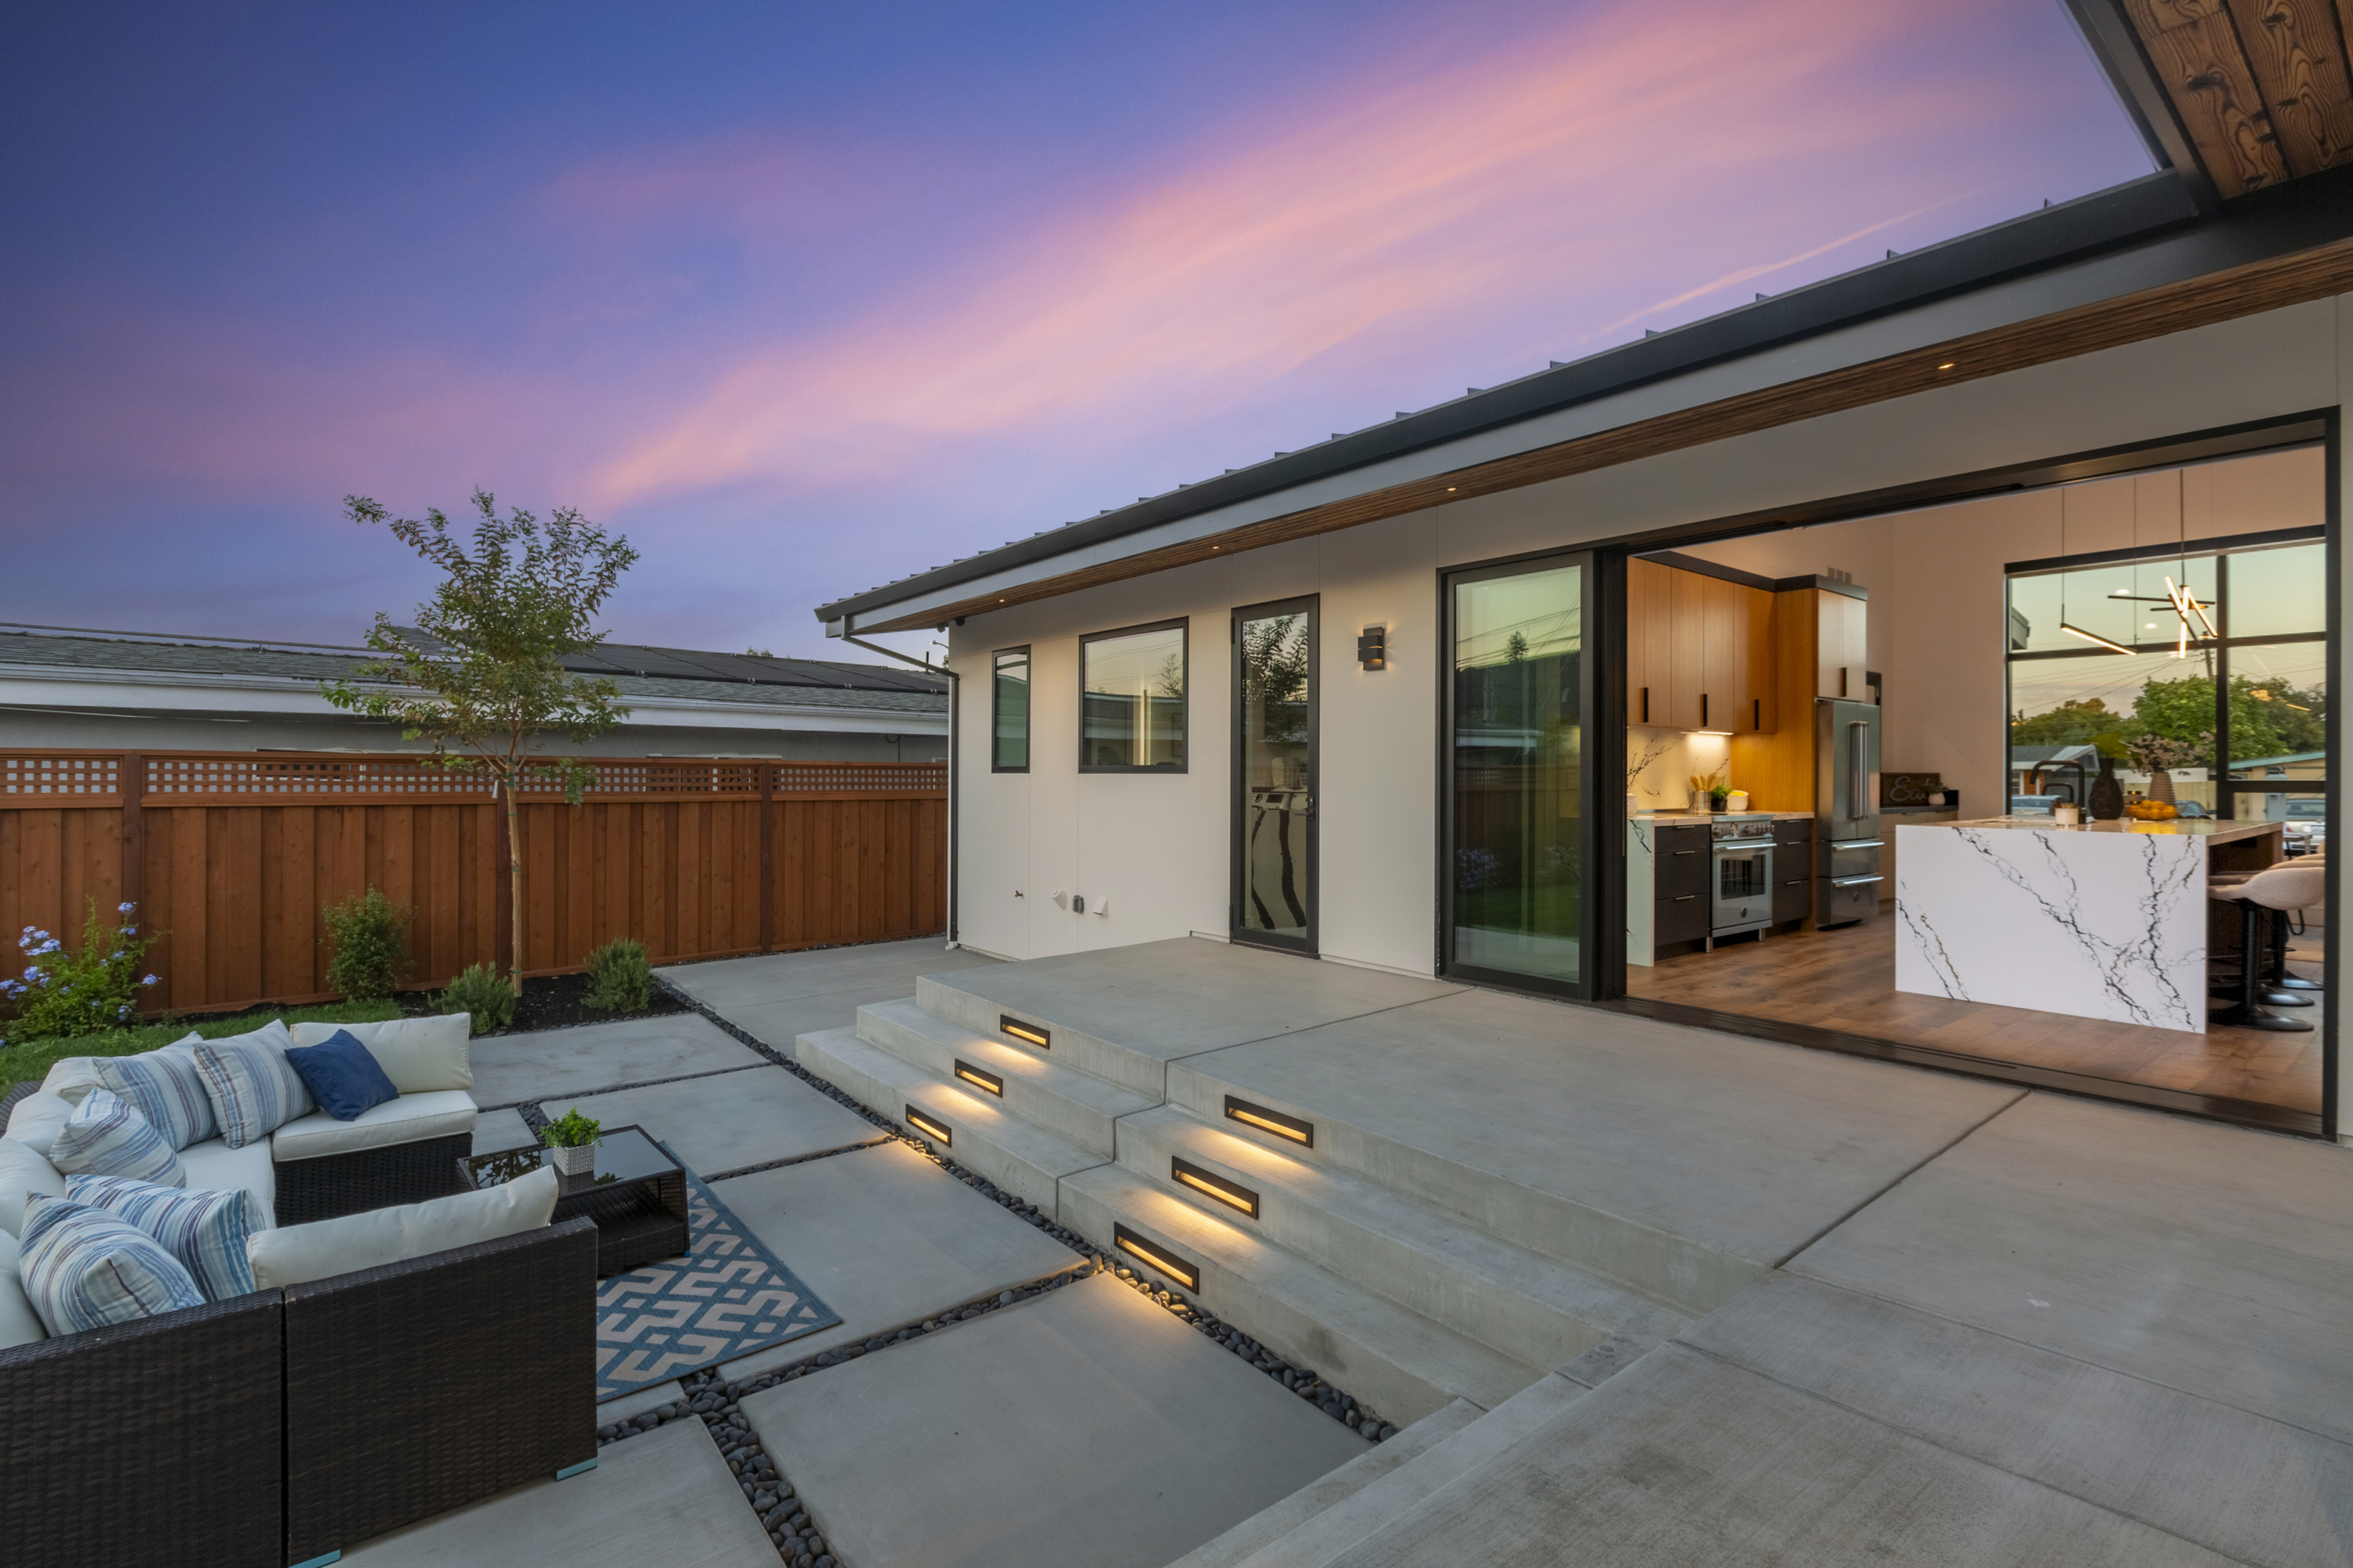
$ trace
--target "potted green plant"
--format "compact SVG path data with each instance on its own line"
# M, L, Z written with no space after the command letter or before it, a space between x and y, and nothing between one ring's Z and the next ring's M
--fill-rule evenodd
M560 1175L567 1176L591 1175L595 1167L596 1147L602 1129L598 1120L582 1116L576 1106L561 1118L548 1121L542 1129L542 1139L551 1151L550 1160Z

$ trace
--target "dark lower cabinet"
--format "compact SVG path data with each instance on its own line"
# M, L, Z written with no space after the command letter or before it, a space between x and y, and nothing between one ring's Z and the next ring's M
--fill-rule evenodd
M1810 877L1801 875L1793 878L1786 877L1778 879L1773 889L1771 919L1777 924L1803 919L1810 912L1812 881Z
M1710 932L1710 901L1700 892L1656 900L1654 931L1654 941L1658 948L1705 937Z
M1711 843L1706 826L1683 826L1659 829L1654 855L1654 894L1660 903L1697 894L1703 902L1711 885Z

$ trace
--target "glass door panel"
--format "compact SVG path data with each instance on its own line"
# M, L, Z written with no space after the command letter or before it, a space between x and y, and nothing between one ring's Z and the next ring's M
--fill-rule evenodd
M1582 744L1585 563L1557 562L1456 574L1447 588L1451 663L1448 695L1450 751L1445 944L1449 971L1479 972L1542 989L1578 990L1586 977L1581 929L1585 890Z
M1313 598L1237 610L1234 624L1236 744L1235 892L1233 936L1237 939L1313 951L1314 940L1316 710L1316 609Z

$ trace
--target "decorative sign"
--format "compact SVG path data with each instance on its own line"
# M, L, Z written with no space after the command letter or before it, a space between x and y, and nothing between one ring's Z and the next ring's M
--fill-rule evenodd
M1883 807L1927 805L1929 796L1943 790L1940 773L1889 773L1881 774L1881 803Z

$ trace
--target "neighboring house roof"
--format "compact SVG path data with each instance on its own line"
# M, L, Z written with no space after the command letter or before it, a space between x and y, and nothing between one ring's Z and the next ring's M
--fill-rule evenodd
M613 677L638 722L680 723L723 722L792 729L798 721L902 721L926 732L945 727L947 682L911 669L602 643L596 653L564 659L567 667ZM0 690L32 683L79 693L74 699L105 706L191 708L208 693L237 693L231 705L285 712L332 713L315 690L320 682L344 678L374 656L365 650L111 636L0 631Z
M2353 119L2341 49L2325 88L2279 93L2280 150L2238 131L2273 123L2263 83L2219 6L2150 11L2109 0L2067 1L2162 172L1570 362L1192 483L819 607L815 612L833 632L909 630L1204 560L1670 451L1761 428L2353 289L2352 167L2330 167L2337 142L2308 135L2300 115ZM2218 102L2214 82L2175 69L2192 55L2234 61L2246 103Z
M2253 758L2231 758L2230 767L2234 771L2241 768L2259 767L2278 767L2325 759L2328 754L2323 749L2300 753Z

